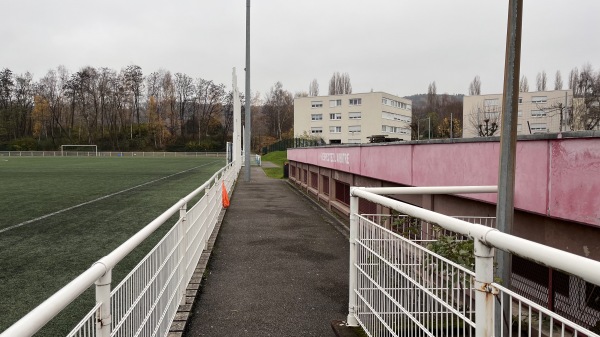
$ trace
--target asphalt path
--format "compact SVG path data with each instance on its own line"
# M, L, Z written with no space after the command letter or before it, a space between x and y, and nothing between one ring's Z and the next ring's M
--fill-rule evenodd
M244 182L242 171L216 241L185 336L334 336L330 324L332 320L346 319L348 298L348 241L336 220L311 201L289 186L285 180L270 179L264 175L262 169L252 167L252 181Z

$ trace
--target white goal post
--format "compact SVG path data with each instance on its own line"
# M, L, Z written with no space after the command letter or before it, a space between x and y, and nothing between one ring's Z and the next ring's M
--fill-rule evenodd
M69 145L61 145L61 156L98 156L97 145L73 145L67 144ZM78 149L68 151L68 148L76 148ZM81 150L81 148L86 148L89 150L85 151ZM74 154L69 154L69 152L71 152Z

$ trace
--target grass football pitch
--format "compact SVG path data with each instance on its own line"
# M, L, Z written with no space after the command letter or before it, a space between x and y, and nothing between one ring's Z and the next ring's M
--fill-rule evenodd
M224 158L204 158L68 157L0 157L0 333L105 255L113 250L183 197L198 187L226 164ZM64 336L94 303L93 286L82 298L77 300L36 336ZM176 215L113 269L113 288L129 272L175 223Z

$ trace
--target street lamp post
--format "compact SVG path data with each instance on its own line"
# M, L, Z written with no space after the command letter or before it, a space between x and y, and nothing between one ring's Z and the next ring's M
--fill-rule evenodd
M418 138L416 139L420 140L420 120L424 120L427 119L428 121L428 139L431 139L431 117L428 117L420 119L417 122L418 127L418 131L417 134Z
M250 160L251 142L251 106L250 83L250 0L247 0L246 17L246 59L245 96L246 101L245 104L245 112L244 147L244 154L245 170L244 181L249 182L251 179Z

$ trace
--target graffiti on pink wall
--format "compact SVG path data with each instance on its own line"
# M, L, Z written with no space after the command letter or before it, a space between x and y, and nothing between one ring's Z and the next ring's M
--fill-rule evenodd
M384 146L330 147L288 150L288 160L306 163L407 186L446 186L497 185L498 174L499 142L462 142L461 143L419 144L389 144ZM566 139L517 141L517 158L515 184L515 207L525 211L600 226L600 138L570 138ZM483 194L463 196L491 203L496 203L496 194Z

